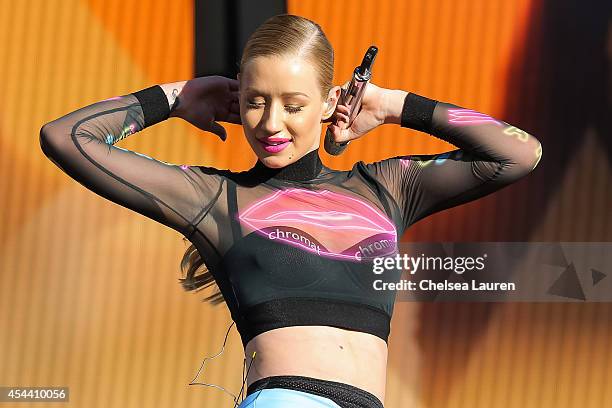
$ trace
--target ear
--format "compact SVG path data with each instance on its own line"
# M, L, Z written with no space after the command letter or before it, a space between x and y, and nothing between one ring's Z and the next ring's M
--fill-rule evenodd
M240 87L240 73L237 73L237 77L236 78L238 82L238 87Z
M341 95L341 86L333 86L329 92L326 101L323 102L324 111L322 116L322 120L325 120L331 117L335 111L338 102Z

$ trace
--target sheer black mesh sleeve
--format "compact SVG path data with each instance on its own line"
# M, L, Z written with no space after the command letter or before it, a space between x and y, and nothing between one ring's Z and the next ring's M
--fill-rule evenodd
M104 100L76 110L46 124L40 129L40 146L45 155L69 176L96 194L157 221L189 237L192 232L195 219L217 189L219 182L215 173L204 174L198 166L176 165L157 160L146 155L115 146L122 139L168 117L169 111L168 102L160 86L156 86L137 92Z
M394 197L402 213L404 230L410 225L431 214L480 198L511 184L530 173L539 163L542 153L541 143L532 135L512 125L479 112L443 102L436 101L409 93L404 102L402 117L402 126L427 132L460 148L438 154L402 155L367 164L368 170Z

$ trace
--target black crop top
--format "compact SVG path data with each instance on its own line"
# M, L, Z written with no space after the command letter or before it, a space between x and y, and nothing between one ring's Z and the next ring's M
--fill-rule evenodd
M357 162L345 172L323 166L316 149L283 169L270 169L258 161L250 170L238 172L201 165L181 165L168 163L114 145L125 137L167 118L169 113L167 98L158 85L137 92L94 103L47 123L41 128L40 141L43 153L73 179L99 195L157 221L181 233L194 244L214 277L228 306L245 346L256 335L276 328L300 325L324 325L370 333L388 341L396 292L374 290L372 283L374 278L389 282L400 279L394 274L373 275L372 258L396 253L398 239L407 227L430 214L482 197L514 182L534 169L541 157L541 144L535 137L502 121L478 112L409 93L404 102L400 126L424 131L455 145L458 149L438 154L418 155L400 155L371 163Z

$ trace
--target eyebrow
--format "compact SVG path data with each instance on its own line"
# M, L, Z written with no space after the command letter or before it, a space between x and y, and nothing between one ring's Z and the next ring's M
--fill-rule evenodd
M308 95L302 92L286 92L280 95L283 96L287 96L302 95L308 98L310 98ZM246 88L245 91L249 92L253 92L259 94L268 96L267 95L269 94L266 93L250 87Z

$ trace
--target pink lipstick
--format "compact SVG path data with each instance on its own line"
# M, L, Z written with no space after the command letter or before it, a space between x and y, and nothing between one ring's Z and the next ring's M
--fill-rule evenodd
M258 139L258 141L261 145L265 151L272 153L276 153L281 151L288 146L292 139L280 138L265 138L263 139Z

